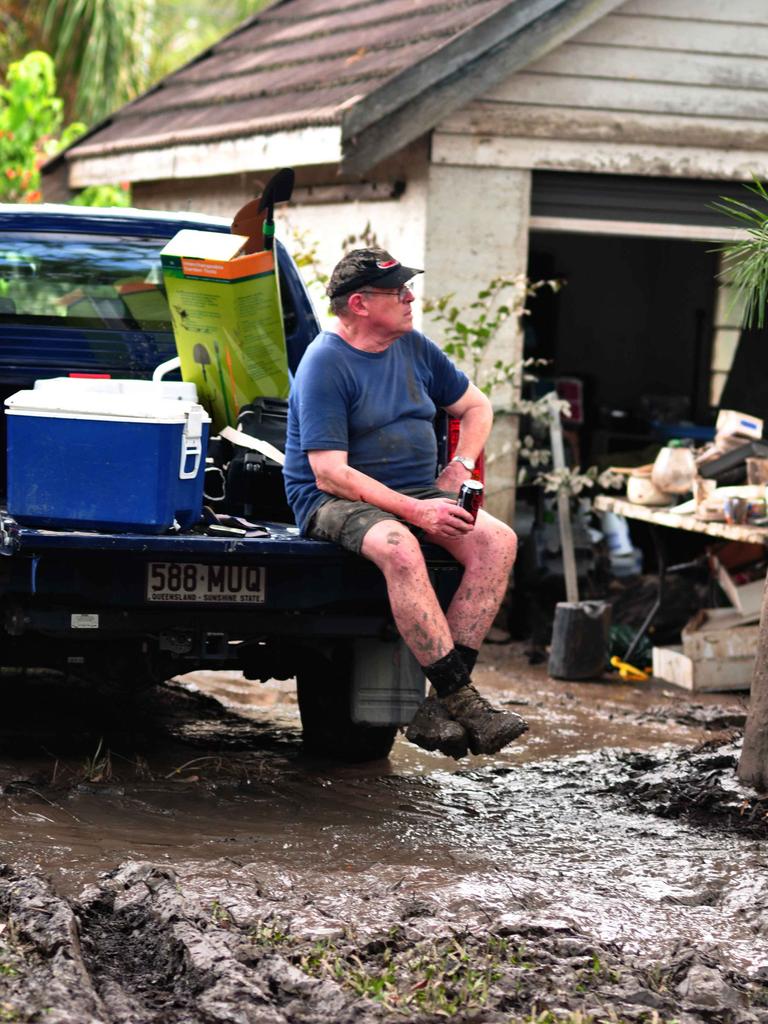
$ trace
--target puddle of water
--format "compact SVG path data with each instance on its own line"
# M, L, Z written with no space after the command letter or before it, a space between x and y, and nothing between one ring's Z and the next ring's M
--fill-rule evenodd
M708 733L666 721L637 722L637 714L664 697L661 688L649 693L625 687L554 685L530 672L511 680L492 665L481 680L503 700L530 700L523 712L532 720L532 737L493 757L456 762L425 753L398 738L390 762L344 767L305 759L300 754L297 709L288 686L259 689L229 675L211 684L254 720L269 720L265 749L244 753L176 747L145 752L153 777L139 777L128 762L117 762L112 780L60 790L44 782L52 772L51 758L3 760L0 781L39 774L36 784L8 787L0 803L0 860L53 875L59 891L72 895L123 860L134 859L173 864L184 889L243 916L263 914L265 899L276 915L289 914L293 931L317 934L352 922L359 933L375 935L408 900L418 902L420 928L483 925L502 914L531 921L562 920L600 941L615 941L642 957L661 958L681 942L712 952L725 963L746 971L768 964L768 935L758 916L768 904L765 846L758 840L633 812L622 799L606 792L626 771L620 756L599 747L651 748L667 741L695 743ZM181 782L165 777L185 760L194 762L181 774L195 781Z
M741 968L768 963L768 936L755 935L755 918L747 911L768 901L764 851L759 841L703 831L684 822L637 816L598 791L621 771L610 755L596 754L512 767L500 761L480 769L411 774L353 774L348 770L307 773L297 761L281 763L273 778L200 792L174 790L169 786L127 786L123 794L75 792L56 808L16 797L5 800L1 818L0 859L58 875L60 890L74 889L128 857L173 863L187 886L214 900L223 888L247 907L255 878L282 877L314 897L306 922L351 921L373 934L406 894L430 900L436 917L465 924L511 913L563 919L599 940L621 941L628 951L659 958L683 938Z

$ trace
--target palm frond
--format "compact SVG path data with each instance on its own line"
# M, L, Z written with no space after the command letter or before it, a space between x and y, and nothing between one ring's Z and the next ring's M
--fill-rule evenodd
M71 82L77 116L89 122L105 117L116 107L134 97L147 83L147 38L151 30L150 18L155 0L33 0L61 79Z
M737 300L743 303L743 322L746 327L764 327L768 302L768 192L761 181L756 178L744 187L765 204L765 209L745 201L725 196L711 206L737 222L748 234L747 238L724 244L717 250L722 254L723 266L723 276L735 287Z

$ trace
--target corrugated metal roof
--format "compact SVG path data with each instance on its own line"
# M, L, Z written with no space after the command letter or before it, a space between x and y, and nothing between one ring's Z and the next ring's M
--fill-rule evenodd
M336 0L330 12L326 0L282 0L245 23L189 65L165 79L145 95L115 113L109 123L91 133L67 152L69 158L194 142L308 126L340 123L344 111L392 77L436 50L473 25L516 0Z

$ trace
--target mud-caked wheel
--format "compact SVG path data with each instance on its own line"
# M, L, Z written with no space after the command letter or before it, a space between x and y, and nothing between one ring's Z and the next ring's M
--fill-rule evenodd
M363 762L386 758L391 751L397 732L397 726L374 726L357 723L352 718L352 653L349 645L340 645L332 651L322 654L318 652L303 657L301 666L297 672L297 694L303 730L303 748L311 754L349 762Z

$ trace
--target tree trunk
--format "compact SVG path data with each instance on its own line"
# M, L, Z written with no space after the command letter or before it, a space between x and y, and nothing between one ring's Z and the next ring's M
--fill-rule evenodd
M756 660L751 686L750 704L746 724L743 749L739 764L738 774L742 781L753 786L759 791L768 791L768 584L764 591Z

